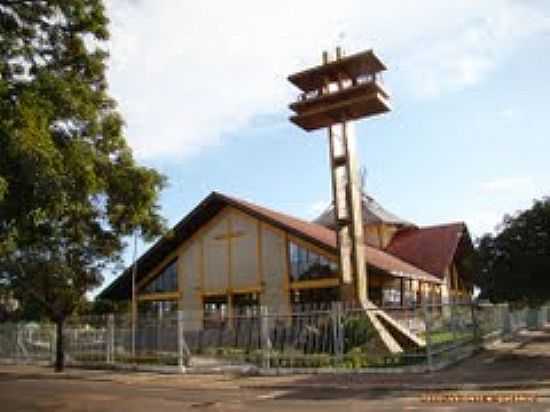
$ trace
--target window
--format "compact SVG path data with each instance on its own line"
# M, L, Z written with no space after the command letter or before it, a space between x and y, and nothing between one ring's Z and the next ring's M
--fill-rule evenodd
M416 294L414 290L413 289L413 281L410 279L404 279L404 293L403 302L405 306L414 305L416 304Z
M211 296L203 298L204 324L204 329L224 327L226 323L227 319L228 311L228 303L226 295L222 295L218 296Z
M389 289L383 289L382 296L382 305L385 306L385 305L392 306L396 306L400 305L401 299L401 293L399 289L391 288L387 288Z
M299 246L293 242L289 242L289 254L291 278L295 281L309 280L313 279L337 277L338 273L337 264L333 261L312 251Z
M244 293L240 294L234 294L232 297L232 301L234 309L235 315L239 316L242 315L248 315L254 313L258 310L259 304L259 295L256 293Z
M174 260L162 269L160 273L144 288L143 293L151 293L168 292L177 291L177 260Z
M382 292L382 306L397 306L401 304L401 278L392 278L385 281Z
M146 315L150 315L156 317L162 316L163 314L167 314L174 313L177 309L177 301L151 301L149 302L140 302L138 308L139 312Z
M328 304L334 302L340 301L340 288L322 288L318 289L311 289L291 290L291 305Z

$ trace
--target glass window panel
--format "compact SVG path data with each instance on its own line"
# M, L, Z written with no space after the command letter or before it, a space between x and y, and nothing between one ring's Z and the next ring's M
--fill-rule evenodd
M145 287L144 291L145 293L168 292L177 290L177 259L165 267L159 275Z
M291 271L291 276L294 280L298 278L299 268L299 251L298 247L295 243L291 242L289 244L289 252Z
M170 271L168 288L171 290L176 290L177 288L177 271L176 266L175 264L171 266Z
M336 277L338 273L337 264L329 259L303 247L299 246L292 242L289 242L289 255L291 276L293 280L306 280Z

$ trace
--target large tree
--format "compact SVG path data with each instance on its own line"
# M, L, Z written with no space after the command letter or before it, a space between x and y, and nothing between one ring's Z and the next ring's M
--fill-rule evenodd
M481 289L480 297L489 299L494 302L510 302L532 306L537 306L550 300L550 198L534 201L532 207L513 216L506 216L496 234L487 234L477 241L477 260L478 266L476 283Z
M125 237L138 229L147 241L162 233L164 223L158 212L158 195L164 184L164 178L154 170L137 165L124 138L123 121L107 91L106 70L107 52L102 48L108 38L108 20L102 0L0 0L0 283L9 288L21 303L39 304L45 314L57 324L57 350L56 369L63 369L63 322L75 309L87 292L101 284L104 267L120 260Z

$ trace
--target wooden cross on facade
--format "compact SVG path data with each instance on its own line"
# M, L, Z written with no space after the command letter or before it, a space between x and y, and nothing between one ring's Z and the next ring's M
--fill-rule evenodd
M237 239L245 235L245 232L236 230L238 231L229 231L226 233L220 234L215 236L213 240L225 240L230 241L234 239Z

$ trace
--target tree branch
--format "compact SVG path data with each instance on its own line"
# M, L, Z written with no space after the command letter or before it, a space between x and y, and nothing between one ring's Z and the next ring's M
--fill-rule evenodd
M11 6L16 5L27 4L31 5L34 3L39 3L37 2L43 3L42 1L38 0L0 0L0 5L5 6Z
M22 290L29 295L35 298L46 310L54 319L59 314L57 314L48 303L46 299L45 299L28 284L30 283L25 281L27 275L21 264L19 262L15 262L16 265L21 273L21 277L17 278L23 283L25 288Z

